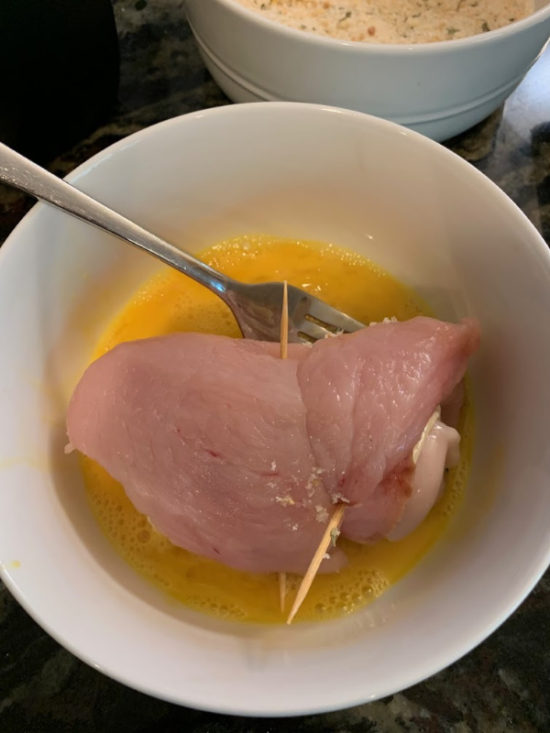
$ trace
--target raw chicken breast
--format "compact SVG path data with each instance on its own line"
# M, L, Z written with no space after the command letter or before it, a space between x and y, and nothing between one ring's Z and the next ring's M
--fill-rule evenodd
M342 534L364 542L383 536L398 522L410 492L411 452L433 410L462 379L470 354L478 347L479 335L477 325L469 321L455 325L427 318L415 318L408 322L377 324L353 334L318 342L313 346L289 345L288 359L280 359L277 345L204 334L184 333L121 344L89 366L78 385L69 406L67 422L70 445L99 462L123 487L136 508L150 518L155 527L177 545L243 570L305 572L336 501L348 502ZM336 548L321 567L326 572L339 569L346 559Z
M407 473L412 468L411 453L435 407L451 394L462 377L469 357L479 345L479 329L472 320L456 325L419 316L406 322L376 324L349 336L318 342L308 358L297 367L298 378L307 411L308 434L318 465L322 468L325 485L333 500L344 499L353 505L346 513L343 528L344 535L357 541L366 541L386 535L399 518L402 510L401 498L408 489Z

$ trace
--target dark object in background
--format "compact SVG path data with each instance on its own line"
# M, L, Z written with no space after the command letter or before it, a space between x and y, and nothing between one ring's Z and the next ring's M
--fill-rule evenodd
M86 136L105 120L116 101L119 76L119 61L118 42L111 0L0 0L0 140L39 162L47 161Z

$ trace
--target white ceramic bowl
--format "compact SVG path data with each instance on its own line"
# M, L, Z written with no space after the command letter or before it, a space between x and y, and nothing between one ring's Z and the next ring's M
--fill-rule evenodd
M464 505L439 545L407 576L372 605L350 617L323 624L297 624L289 628L232 624L194 613L162 595L120 560L90 517L75 456L64 456L64 418L68 397L89 356L96 337L117 308L158 265L150 256L44 205L35 206L0 249L0 387L3 395L0 416L0 554L3 580L29 613L58 641L102 672L149 694L198 708L249 715L289 715L341 708L387 695L429 676L463 655L500 624L533 587L549 561L550 534L548 365L550 361L550 255L541 237L514 204L492 183L464 161L424 137L380 119L338 109L287 103L233 105L176 118L134 134L91 159L70 176L70 181L159 234L192 250L226 237L251 232L332 241L366 254L427 297L441 317L477 316L483 329L482 348L472 367L478 425L473 470Z
M470 38L426 44L410 45L376 44L342 41L295 30L267 19L260 13L248 10L234 0L185 0L187 16L205 63L218 84L234 102L283 100L329 104L362 111L397 122L437 140L444 140L467 129L494 111L517 86L544 46L550 34L550 5L547 0L535 0L536 13L511 25Z

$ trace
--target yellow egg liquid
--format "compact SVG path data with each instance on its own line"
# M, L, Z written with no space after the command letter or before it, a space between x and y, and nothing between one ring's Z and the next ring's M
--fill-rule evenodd
M179 548L153 529L147 519L134 508L120 485L92 460L82 456L82 466L89 502L102 529L121 556L134 568L159 588L191 608L226 619L264 623L284 623L301 578L290 574L287 578L287 600L284 614L280 608L278 575L274 574L255 574L237 571L212 560L200 557ZM366 324L394 316L402 320L421 314L430 315L428 307L412 292L374 264L354 253L326 244L275 239L255 236L222 242L202 252L200 258L215 268L237 279L248 282L285 280L314 294ZM316 577L295 621L320 621L351 613L373 600L414 566L441 536L462 496L469 469L473 428L472 411L467 400L461 419L461 459L459 465L448 472L445 493L422 524L408 537L398 542L381 541L368 547L340 539L339 544L346 552L350 563L340 572ZM231 313L218 297L178 272L168 268L156 275L140 289L114 320L98 343L93 356L94 360L120 342L180 331L208 332L237 337L240 333Z

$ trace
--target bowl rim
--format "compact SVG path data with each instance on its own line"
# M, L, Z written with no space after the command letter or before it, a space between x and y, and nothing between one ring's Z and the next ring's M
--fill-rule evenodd
M377 691L372 697L344 694L338 704L307 704L289 709L269 708L243 708L238 703L233 705L199 702L182 694L177 696L162 692L154 684L147 685L130 678L116 669L116 665L101 665L91 656L79 650L77 644L65 636L62 630L55 629L36 612L23 589L18 586L16 576L5 563L0 562L0 576L12 595L38 625L66 649L91 667L133 689L165 701L223 714L265 717L281 717L314 714L343 709L394 694L428 678L457 661L485 640L516 610L539 581L550 562L550 544L534 563L527 576L522 579L521 588L494 616L491 623L469 635L467 644L458 639L455 647L420 663L413 672L406 672L398 688L390 685L385 690ZM137 141L163 128L182 124L183 120L217 116L247 114L247 109L259 113L266 107L271 115L277 109L308 109L323 114L332 113L355 118L368 118L368 124L390 129L414 139L416 143L438 151L437 155L452 158L509 207L513 207L516 215L526 224L532 235L529 243L535 256L543 259L550 273L550 254L542 236L525 214L494 182L455 153L419 133L406 129L395 123L360 112L317 104L293 102L265 102L234 105L230 104L180 115L146 127L119 140L87 159L66 176L66 180L76 184L81 175L96 167L119 150L135 145ZM0 251L0 269L7 256L17 245L18 235L47 207L44 203L31 209L9 235Z
M449 53L503 39L550 19L550 3L527 16L497 29L463 38L424 43L408 44L351 41L334 38L296 29L268 18L263 17L260 12L248 8L240 4L238 0L210 0L252 24L256 23L267 32L285 37L289 40L297 42L301 40L307 45L330 51L338 50L357 55L381 54L386 55L432 55L440 53Z

